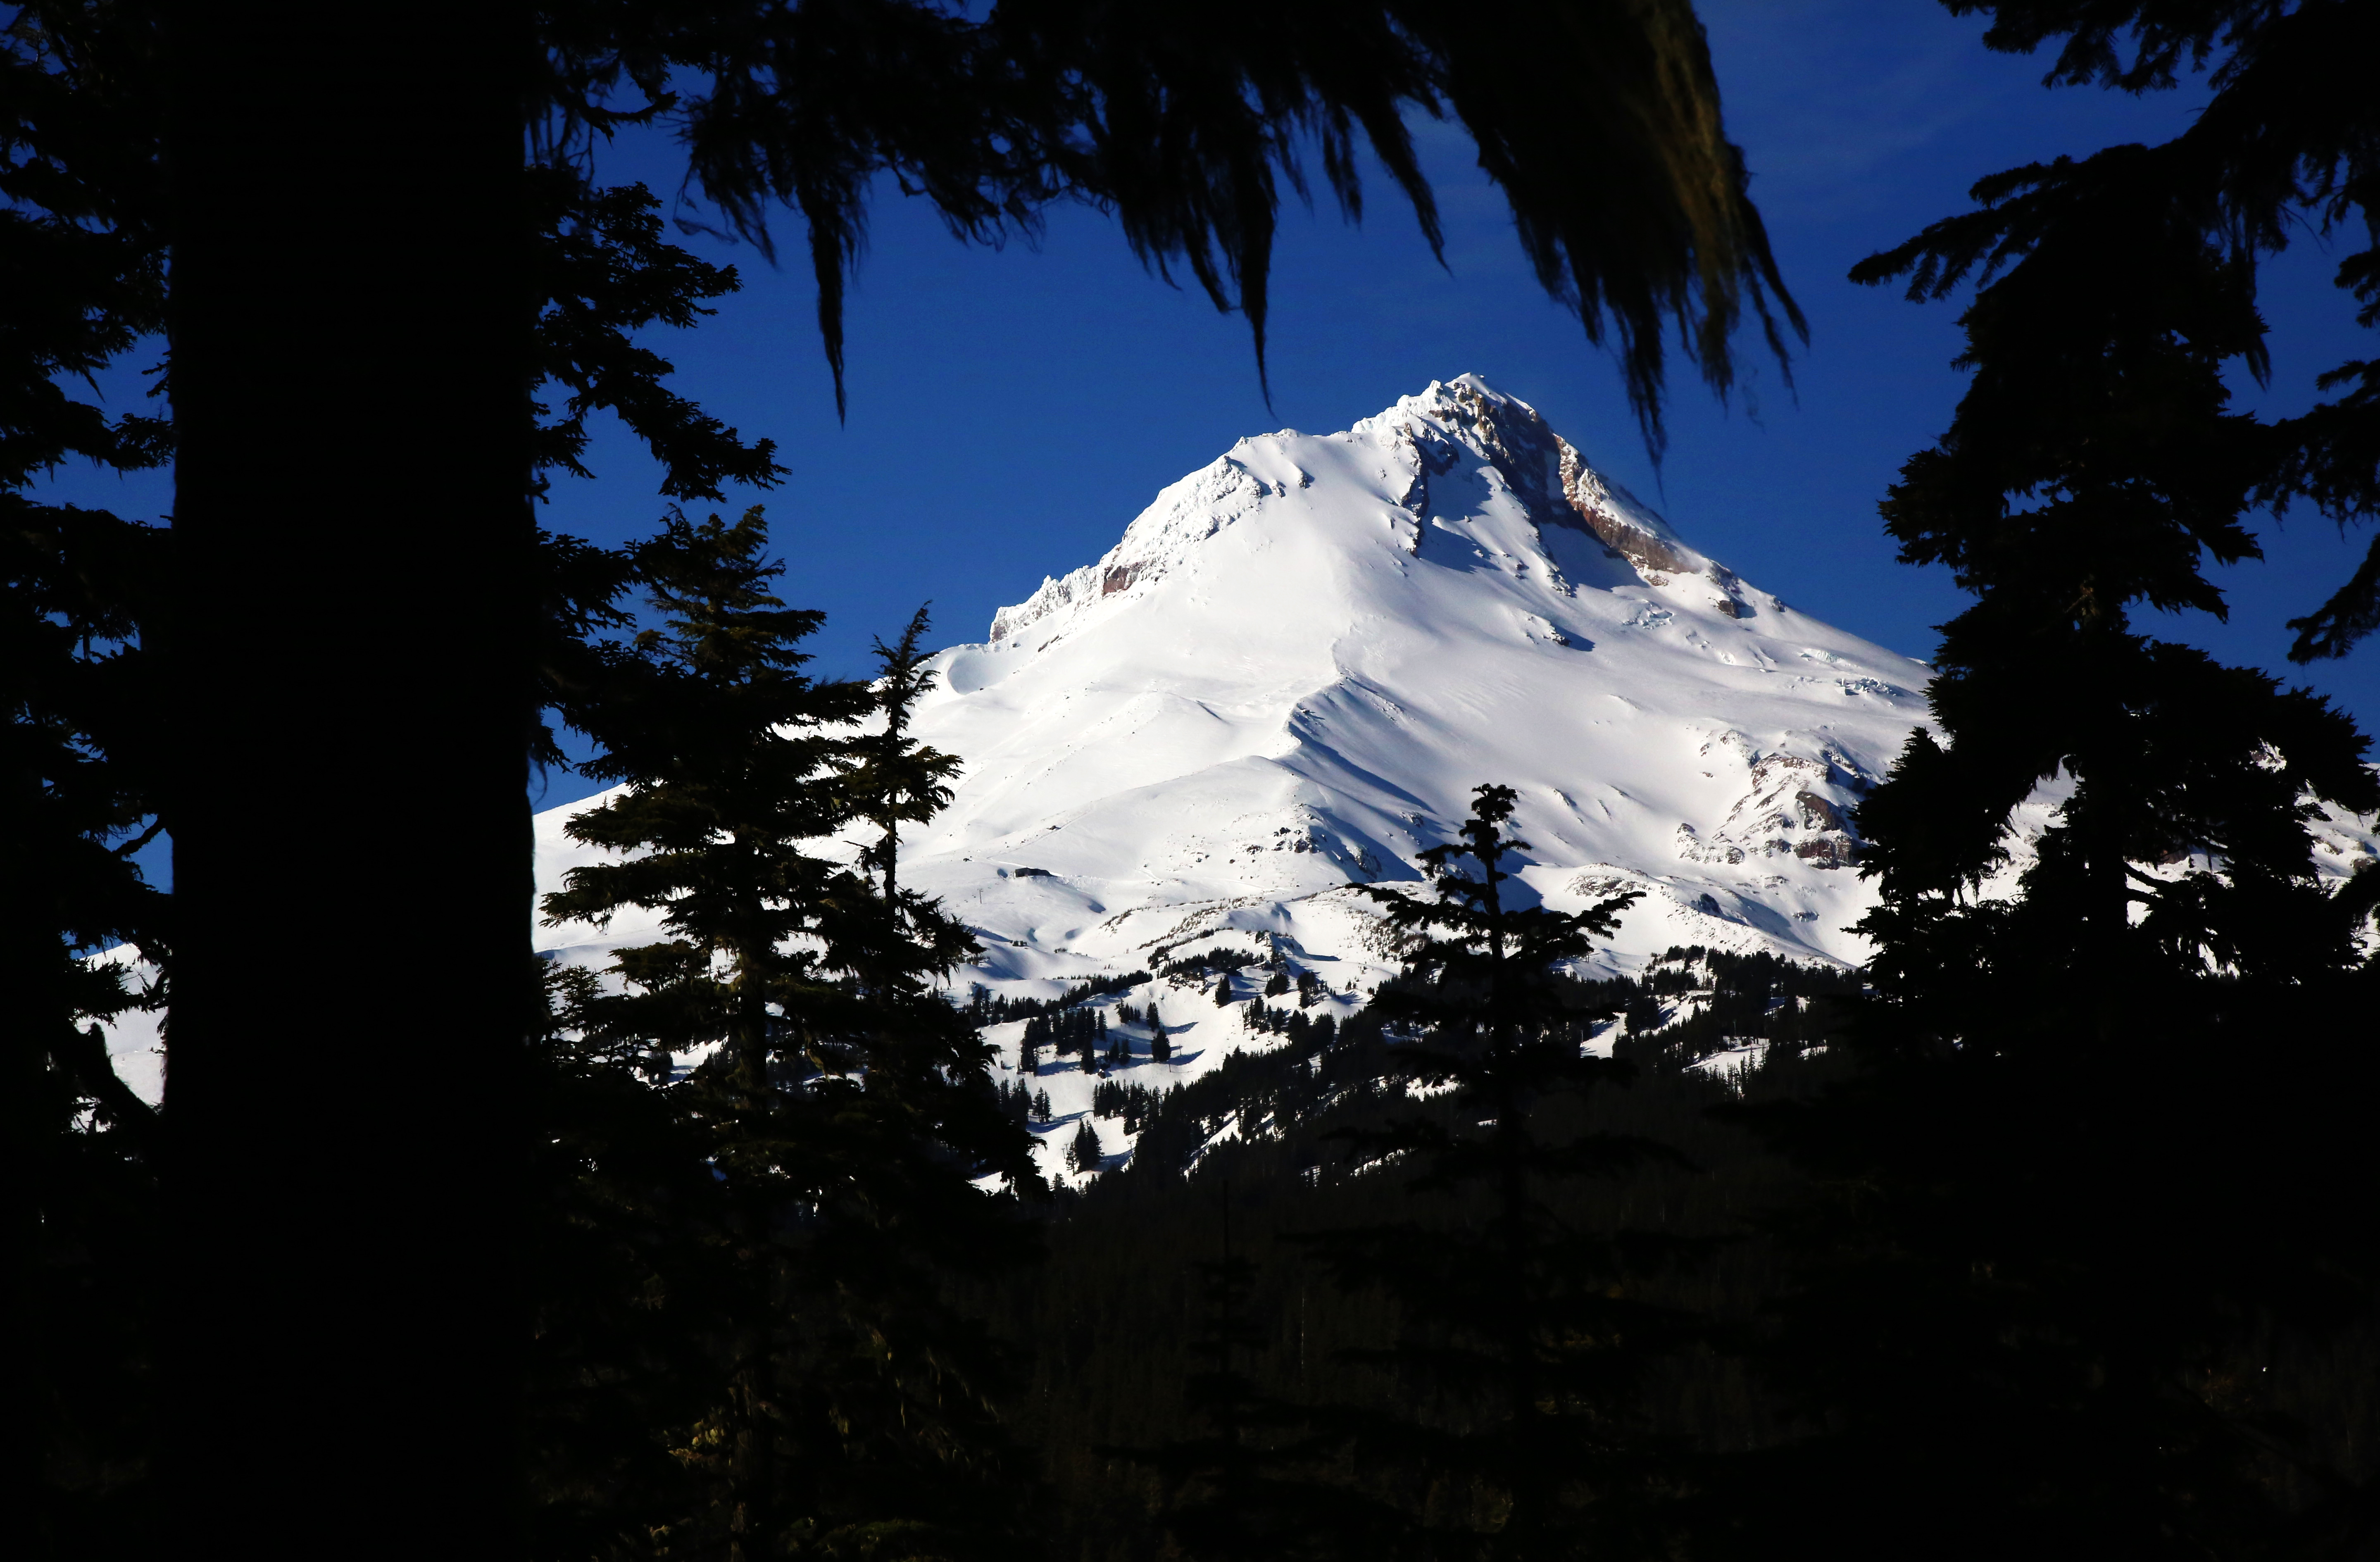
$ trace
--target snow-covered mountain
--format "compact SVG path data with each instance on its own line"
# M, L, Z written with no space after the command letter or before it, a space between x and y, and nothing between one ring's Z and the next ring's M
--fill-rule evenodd
M1774 948L1809 958L1857 959L1861 946L1844 928L1869 902L1854 872L1850 808L1923 717L1925 666L1804 616L1692 548L1649 510L1599 475L1530 408L1469 376L1430 388L1342 434L1254 437L1160 494L1108 555L995 615L987 641L943 653L941 690L919 714L919 734L967 762L956 801L907 869L1012 952L987 964L995 978L1039 976L1057 952L1127 964L1217 902L1249 901L1244 924L1293 934L1308 902L1345 903L1347 884L1412 876L1414 852L1448 836L1483 780L1517 787L1532 888L1556 901L1602 896L1617 883L1649 891L1621 946L1635 957L1680 941Z
M965 761L953 806L905 853L904 881L939 895L977 930L983 957L955 980L1033 998L1208 952L1268 953L1328 987L1318 1010L1345 1018L1394 966L1357 883L1417 881L1415 854L1451 837L1482 781L1516 787L1525 891L1566 910L1630 888L1645 892L1596 965L1632 973L1671 945L1700 945L1855 963L1865 952L1850 927L1874 900L1855 871L1854 804L1925 716L1925 666L1802 615L1690 546L1656 515L1597 472L1528 406L1467 376L1428 388L1340 434L1255 436L1160 493L1106 555L996 613L985 641L940 653L940 686L917 715L919 736ZM1151 1064L1147 1025L1133 1023L1127 1082L1158 1088L1199 1075L1236 1049L1270 1044L1200 982L1158 977L1099 1000L1110 1017L1157 1004L1175 1056ZM650 940L657 919L625 913L608 928L540 926L536 941L557 959L601 967L613 949ZM118 1070L148 1100L163 1093L163 1051L155 1015L130 1014L108 1032ZM1048 1057L1036 1082L1055 1108L1042 1165L1051 1174L1098 1079ZM2371 824L2327 811L2315 824L2318 868L2336 880L2380 852ZM538 817L540 894L589 854L562 830L594 798ZM2063 793L2052 782L2017 814L2008 884ZM1013 1070L1021 1021L992 1030ZM1112 1117L1098 1125L1113 1155L1131 1147Z
M953 807L905 854L904 881L938 894L978 932L984 958L959 977L1015 995L1052 996L1072 983L1260 939L1322 978L1342 1014L1392 968L1355 883L1416 879L1415 853L1451 836L1482 781L1517 787L1528 890L1565 909L1633 887L1645 892L1605 960L1624 970L1673 944L1698 944L1855 962L1863 948L1849 928L1873 898L1851 866L1858 842L1850 810L1924 716L1925 665L1803 616L1690 546L1650 509L1599 475L1527 405L1467 376L1430 387L1340 434L1255 436L1160 494L1108 554L995 615L986 641L944 651L917 733L966 763ZM1180 1080L1260 1039L1203 991L1158 980L1109 1001L1160 1007L1177 1061L1127 1071ZM624 917L610 930L543 929L540 940L566 959L596 961L648 932ZM540 878L548 888L581 852L560 834L565 808L540 817ZM1092 1079L1045 1060L1046 1087L1062 1117L1087 1105Z

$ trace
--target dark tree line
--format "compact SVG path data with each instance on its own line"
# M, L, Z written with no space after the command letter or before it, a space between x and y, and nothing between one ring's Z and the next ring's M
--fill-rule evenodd
M2213 100L2181 137L1993 175L1974 187L1978 204L1853 272L1863 281L1906 275L1921 299L1978 282L1962 321L1971 385L1937 445L1912 458L1881 508L1907 562L1947 566L1973 604L1946 627L1930 694L1938 737L1922 731L1859 813L1884 904L1867 919L1877 994L1847 1041L1864 1067L1853 1081L1765 1123L1824 1190L1790 1229L1803 1277L1774 1350L1774 1373L1813 1419L1813 1436L1747 1468L1748 1491L1790 1546L1851 1556L1998 1556L2061 1548L2136 1556L2247 1555L2268 1544L2355 1555L2371 1535L2371 1461L2304 1405L2326 1393L2303 1374L2370 1306L2380 1266L2366 1211L2374 1182L2350 1102L2370 1091L2380 975L2367 943L2380 874L2327 888L2306 825L2321 803L2368 815L2380 802L2364 735L2324 700L2153 636L2149 610L2224 613L2206 565L2256 556L2249 507L2310 503L2340 525L2371 519L2380 443L2368 363L2350 361L2322 381L2347 395L2273 424L2231 409L2226 370L2267 371L2256 268L2303 224L2354 238L2338 281L2371 304L2380 103L2363 79L2380 47L2380 9L2338 0L2293 5L1958 1L2007 49L2063 39L2050 79L2149 91L2188 67L2211 70ZM2299 657L2340 653L2374 623L2371 567L2297 626ZM1974 894L2007 858L2010 812L2044 784L2064 793L2012 899Z
M1745 1213L1789 1202L1804 1179L1730 1117L1749 1103L1815 1092L1850 1009L1833 995L1798 1012L1815 1039L1731 1080L1701 1069L1685 1023L1627 1030L1616 1015L1657 989L1708 1005L1761 1003L1770 1032L1789 1028L1767 995L1780 984L1842 990L1837 973L1698 949L1672 951L1637 981L1565 975L1596 919L1504 909L1479 862L1500 856L1500 817L1484 817L1444 852L1437 896L1402 904L1424 934L1412 967L1344 1026L1306 1031L1265 1052L1242 1052L1153 1104L1130 1163L1058 1202L1048 1262L987 1297L998 1326L1029 1349L1032 1377L1012 1402L1014 1422L1038 1446L1053 1486L1047 1515L1070 1554L1089 1556L1686 1556L1727 1537L1709 1503L1714 1452L1777 1439L1790 1417L1755 1380L1744 1335L1787 1283L1779 1245L1745 1230ZM1225 1200L1238 1246L1222 1247Z
M971 1021L979 1027L1022 1019L1051 1016L1075 1007L1094 998L1125 992L1150 980L1148 972L1137 970L1109 977L1095 978L1075 984L1055 998L1038 999L994 994L978 982L970 993L967 1009Z

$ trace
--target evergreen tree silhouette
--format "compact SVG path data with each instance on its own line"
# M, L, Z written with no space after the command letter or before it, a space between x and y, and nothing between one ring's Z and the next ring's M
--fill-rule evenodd
M643 1525L681 1523L704 1508L700 1472L681 1458L672 1430L700 1424L717 1407L722 1378L717 1347L735 1287L735 1201L710 1164L714 1141L704 1115L690 1111L684 1087L663 1089L673 1073L667 1056L631 1026L608 1031L597 1011L602 985L588 967L555 967L543 971L547 1015L533 1053L532 1096L543 1129L530 1181L535 1212L525 1258L536 1344L529 1356L522 1442L532 1507L524 1553L540 1558L598 1556Z
M854 778L887 785L899 752L829 732L901 697L899 683L876 689L809 679L799 645L820 620L775 598L758 508L733 525L674 519L639 561L665 625L638 636L641 663L603 707L601 775L627 783L624 793L572 820L576 838L637 856L575 868L547 912L601 921L628 905L660 911L669 938L614 957L623 990L584 998L572 1019L590 1044L686 1052L716 1045L717 1059L669 1092L719 1183L704 1261L674 1275L710 1368L701 1414L671 1433L690 1479L675 1510L621 1516L737 1556L774 1554L793 1544L956 1545L967 1529L996 1534L998 1445L985 1404L989 1348L940 1301L941 1273L992 1265L1022 1245L967 1178L989 1171L1024 1181L1026 1142L990 1089L987 1051L960 1012L924 986L966 943L934 904L898 889L892 846L876 842L874 885L809 853L845 822L886 813L886 799Z
M521 128L535 40L525 9L435 4L391 33L357 13L323 14L295 31L285 10L235 0L188 26L166 6L128 8L150 31L128 64L158 107L124 124L157 137L121 154L162 181L154 217L173 246L167 305L174 458L173 564L158 628L170 666L160 716L177 906L165 1180L164 1472L176 1543L294 1556L379 1512L369 1544L395 1554L501 1555L517 1510L518 1472L507 1460L464 1457L433 1428L505 1426L515 1417L525 1327L512 1275L523 1222L517 1174L528 1152L522 1053L539 1021L528 934L527 758L538 589L530 505L537 287ZM291 807L284 779L331 769L352 777L341 799L382 840L370 901L384 925L440 929L434 968L358 1003L337 962L260 958L259 931L303 929L354 865L341 836ZM430 1041L477 1072L477 1088L456 1089L451 1070L391 1066ZM325 1371L374 1340L368 1369ZM340 1043L318 1044L335 1013Z
M0 266L8 275L0 353L0 1272L8 1275L12 1327L26 1344L0 1372L10 1430L0 1443L0 1489L9 1494L9 1546L32 1558L150 1556L158 1544L155 1362L159 1343L159 1159L164 1125L115 1075L99 1026L165 1003L173 952L171 906L132 859L162 829L163 672L153 635L167 588L170 540L165 529L103 511L51 503L30 489L46 468L79 460L115 473L154 469L170 458L170 429L152 410L113 413L72 391L163 327L166 275L152 146L161 116L143 18L100 6L18 6L0 34L0 88L10 127L0 157Z
M2241 492L2279 509L2303 502L2343 529L2380 516L2380 359L2350 359L2317 374L2313 389L2346 393L2269 424L2223 408L2228 397L2205 383L2204 364L2229 360L2262 384L2272 371L2254 302L2258 267L2301 234L2361 228L2365 246L2341 260L2334 281L2359 302L2358 325L2380 323L2380 243L2374 243L2380 114L2360 76L2380 32L2366 7L2336 0L2289 7L2145 0L2086 6L2065 0L1955 0L1952 9L1990 15L1985 44L2010 53L2064 40L2046 81L2142 92L2173 86L2183 70L2208 72L2211 100L2183 133L2158 146L2124 145L1995 174L1973 187L1977 206L1854 268L1852 280L1873 284L1907 275L1912 299L1943 299L1976 273L1985 285L1971 313L1970 353L1981 394L1994 379L2013 389L2052 364L2075 373L2037 408L2046 426L2073 412L2104 432L2126 431L2117 463L2185 482L2199 494L2187 508L2218 561L2252 555L2255 544L2230 522ZM2380 537L2361 566L2317 610L2293 621L2293 661L2341 656L2380 625ZM2202 587L2157 603L2208 604Z
M1940 738L1921 730L1859 814L1883 903L1865 921L1876 991L1845 1041L1859 1071L1813 1104L1766 1113L1767 1127L1818 1181L1822 1198L1787 1228L1802 1269L1770 1364L1816 1432L1752 1461L1738 1498L1749 1548L1844 1556L1998 1557L2052 1550L2148 1557L2266 1555L2274 1544L2338 1544L2362 1523L2351 1445L2281 1412L2294 1399L2343 1409L2330 1384L2289 1377L2308 1344L2370 1312L2380 1257L2361 1211L2378 1190L2340 1104L2375 1084L2369 1049L2346 1041L2380 996L2362 932L2380 878L2326 889L2306 825L2318 808L2380 809L2363 735L2322 699L2143 632L2143 611L2226 613L2204 564L2253 558L2252 503L2308 498L2341 521L2370 512L2375 408L2365 389L2274 427L2233 408L2227 371L2265 367L2255 258L2280 247L2291 212L2369 216L2373 99L2350 63L2373 43L2369 7L2086 6L1990 4L1996 46L2069 37L2052 79L2143 88L2217 54L2214 101L2175 141L2010 171L1975 187L1982 206L1861 265L1859 281L1909 275L1920 298L1980 282L1962 321L1973 382L1937 447L1912 457L1881 508L1906 562L1946 565L1974 603L1946 627L1930 697ZM2008 860L2014 811L2045 784L2063 798L2009 897L1981 892ZM2356 581L2300 627L2299 656L2340 651L2368 626ZM2369 250L2340 278L2366 287Z
M1150 1055L1152 1061L1161 1064L1170 1062L1172 1055L1171 1041L1156 1006L1153 1001L1147 1011L1147 1022L1151 1033Z
M322 69L265 64L283 18L240 6L212 19L206 37L160 31L157 7L22 7L9 38L52 51L54 104L106 138L114 198L137 197L108 249L153 266L169 225L178 237L170 310L177 494L170 584L151 603L107 586L168 665L176 693L125 706L181 714L100 750L120 781L145 750L143 789L176 838L177 897L201 902L200 987L174 1011L177 1186L167 1229L174 1324L163 1340L176 1530L304 1548L385 1480L436 1499L393 1504L389 1544L442 1548L500 1533L517 1507L514 1471L482 1461L458 1476L423 1427L459 1412L503 1421L518 1374L519 1307L509 1280L528 1110L518 1065L538 1006L512 911L524 897L521 760L556 757L533 712L583 693L592 661L584 640L627 580L618 556L537 531L526 507L544 469L574 462L576 421L606 407L661 458L665 493L716 498L721 482L773 482L771 454L661 387L671 367L631 334L693 322L735 276L662 243L643 189L600 189L562 165L521 168L522 18L463 7L430 59L323 32ZM357 764L356 806L417 843L391 855L377 903L401 921L468 907L440 973L355 1019L352 1047L293 1072L259 1031L331 1000L301 971L265 983L236 927L318 895L334 845L228 775L222 756L248 752L263 772L286 762ZM320 1365L339 1341L371 1336L420 1354L325 1401ZM480 1087L462 1101L443 1083L390 1075L373 1061L438 1031ZM456 111L410 150L371 140L415 84ZM463 266L441 238L387 214L439 208L483 244ZM301 1422L353 1428L285 1451L269 1479L255 1464L280 1429ZM295 1497L261 1533L248 1491L286 1475ZM323 1143L273 1147L322 1117L322 1091L351 1104ZM321 527L319 499L375 472L341 529ZM387 740L443 780L431 789L380 769ZM144 331L132 292L121 290L100 319ZM570 390L557 417L521 393L540 380ZM282 202L267 214L236 167L279 183ZM433 1248L449 1261L392 1270L390 1254ZM323 322L346 315L353 351L330 346ZM244 105L237 115L195 106L221 91ZM314 1286L323 1305L276 1311ZM359 297L404 302L351 315ZM286 1154L318 1168L292 1180ZM92 21L115 38L74 40Z
M897 871L901 826L928 822L951 800L950 781L961 766L959 759L924 746L909 735L908 726L917 701L931 689L934 675L925 668L931 655L921 644L930 621L927 605L918 607L896 643L873 642L879 667L877 700L882 730L857 742L857 763L850 769L845 785L856 802L855 811L879 832L862 862L878 875L887 906L902 907Z
M1090 1114L1086 1113L1081 1118L1076 1132L1068 1148L1067 1162L1070 1169L1079 1172L1097 1172L1102 1166L1105 1152Z
M1527 844L1502 833L1515 802L1511 787L1484 785L1457 840L1422 853L1433 893L1428 899L1373 889L1391 929L1412 941L1402 981L1382 991L1377 1007L1421 1035L1387 1054L1405 1078L1455 1088L1451 1120L1417 1116L1336 1134L1360 1162L1411 1164L1415 1193L1433 1199L1432 1217L1312 1234L1303 1239L1343 1287L1384 1292L1398 1304L1403 1338L1349 1357L1399 1374L1403 1415L1341 1413L1357 1434L1358 1474L1399 1507L1409 1541L1432 1555L1526 1557L1584 1556L1659 1544L1659 1465L1633 1402L1637 1382L1684 1327L1667 1309L1630 1295L1627 1276L1663 1247L1652 1233L1577 1229L1551 1200L1568 1179L1611 1176L1673 1154L1645 1140L1593 1129L1577 1108L1596 1089L1625 1080L1629 1066L1583 1054L1578 998L1562 974L1637 897L1632 892L1572 914L1506 905L1503 857Z
M118 1265L103 1309L63 1282L78 1264L37 1263L77 1324L59 1324L42 1358L68 1370L84 1340L155 1361L160 1239L146 1159L128 1153L151 1112L116 1080L90 1022L171 1003L164 897L129 857L169 826L176 735L163 728L175 595L187 581L163 567L181 544L165 527L27 499L15 470L4 483L6 595L14 689L11 776L47 775L42 800L8 803L13 914L57 920L34 944L59 960L49 976L11 975L7 986L30 1007L63 1000L23 1034L48 1038L50 1082L6 1093L22 1107L83 1097L49 1121L94 1129L55 1144L89 1194L52 1181L43 1229L64 1238L79 1207L122 1223L117 1234L88 1227L68 1250ZM165 406L114 416L58 393L56 372L91 373L166 323L157 136L164 96L154 14L143 6L21 6L0 51L18 104L23 159L11 165L12 370L32 373L18 394L13 453L39 466L72 455L125 471L161 464L175 445ZM317 1382L323 1345L308 1329L385 1332L329 1306L291 1321L238 1289L274 1298L354 1265L374 1272L386 1252L376 1245L287 1250L285 1230L313 1223L341 1153L370 1162L369 1136L412 1138L407 1110L379 1117L376 1086L345 1083L361 1114L318 1178L300 1185L249 1159L263 1143L243 1126L217 1134L205 1113L184 1113L182 1164L194 1178L265 1177L238 1198L176 1208L249 1247L232 1281L167 1287L186 1318L164 1342L187 1478L177 1483L187 1519L243 1488L240 1463L271 1434L226 1435L226 1418L254 1413L258 1429L322 1411ZM535 287L546 301L530 348L540 374L589 385L665 458L665 483L693 493L718 480L771 481L769 454L653 388L670 366L649 350L625 351L628 333L654 323L685 323L735 278L658 241L658 223L622 226L615 214L652 199L530 171ZM535 555L537 640L526 703L565 705L587 682L589 629L625 622L608 608L629 575L619 555L540 533ZM292 1123L312 1085L257 1055L208 1053L207 1024L182 1014L177 1083L190 1091L253 1064L271 1072L213 1100ZM86 1515L69 1545L86 1555L148 1511L128 1474L154 1469L153 1370L108 1412L140 1440L107 1455L108 1521ZM356 1394L373 1438L400 1439L443 1378L397 1373ZM422 1315L394 1288L322 1279L352 1306ZM140 952L146 980L119 982L130 968L81 961L94 936ZM176 1221L182 1263L213 1265L217 1238ZM363 1465L320 1468L300 1483L327 1505ZM346 1208L374 1187L414 1208L428 1186L382 1181L347 1188ZM69 1472L100 1454L79 1433L49 1469ZM505 1182L445 1188L501 1214ZM499 1048L473 1074L497 1090L509 1055ZM683 426L664 442L651 423L666 400ZM214 767L225 748L200 728L199 762ZM562 447L541 441L529 454L537 466L563 460ZM531 757L558 758L548 735L533 728ZM7 1138L29 1148L43 1140L30 1119ZM49 1174L29 1165L12 1187L34 1190ZM271 1217L275 1200L294 1200L314 1213ZM488 1494L463 1482L448 1488L470 1503ZM462 1326L471 1311L448 1305L438 1316ZM240 872L271 863L241 848ZM88 1391L52 1403L99 1403ZM185 873L203 892L220 880ZM501 1366L474 1387L502 1385ZM70 1367L88 1384L98 1366Z

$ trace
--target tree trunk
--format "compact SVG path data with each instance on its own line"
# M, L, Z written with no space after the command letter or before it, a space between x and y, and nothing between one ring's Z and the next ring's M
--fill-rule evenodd
M254 1558L490 1556L516 1552L514 1386L524 1333L511 1281L530 884L524 776L531 589L525 373L530 310L521 182L527 14L512 5L437 0L403 8L218 2L176 7L171 39L172 384L177 425L176 600L166 646L178 677L172 807L179 953L168 1066L167 1530L176 1554Z

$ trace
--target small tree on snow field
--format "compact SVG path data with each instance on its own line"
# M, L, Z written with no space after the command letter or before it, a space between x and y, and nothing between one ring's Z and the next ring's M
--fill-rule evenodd
M1150 1056L1152 1061L1160 1064L1169 1062L1171 1057L1171 1043L1156 1006L1153 1001L1147 1012L1147 1021L1151 1034Z
M1080 1121L1077 1130L1067 1150L1067 1163L1070 1169L1079 1173L1099 1171L1103 1164L1104 1148L1090 1116L1087 1114Z

